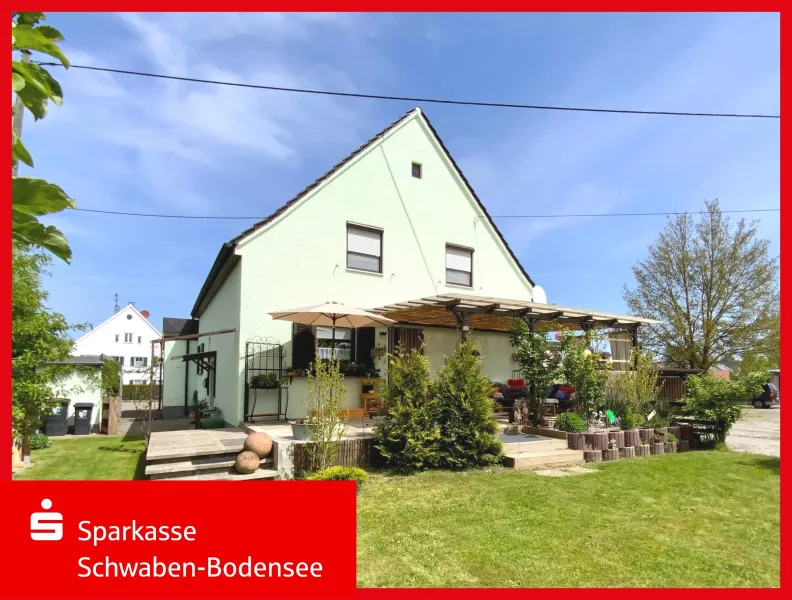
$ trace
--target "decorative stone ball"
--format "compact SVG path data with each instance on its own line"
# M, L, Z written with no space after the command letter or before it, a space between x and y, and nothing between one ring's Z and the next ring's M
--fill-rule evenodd
M263 458L267 456L272 452L273 442L271 438L268 434L261 432L255 432L248 435L243 446L243 450L253 452L258 455L258 457Z
M251 451L243 451L237 456L234 467L237 472L243 474L250 474L255 472L260 466L260 460L257 454Z

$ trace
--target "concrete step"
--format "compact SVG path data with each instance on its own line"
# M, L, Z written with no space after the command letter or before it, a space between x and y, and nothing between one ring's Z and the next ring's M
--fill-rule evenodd
M174 478L197 474L226 473L235 465L236 454L229 456L204 456L186 460L164 462L148 463L144 473L151 479L161 479ZM261 460L260 467L265 468L272 467L274 463L272 456Z
M584 462L583 451L566 449L564 450L551 450L532 452L524 452L507 454L503 457L502 462L504 466L519 469L528 469L540 467L547 465L564 465L581 464Z
M268 469L260 469L253 473L249 474L242 474L236 473L233 468L221 473L202 473L169 478L163 480L172 481L194 481L198 480L205 481L211 480L234 481L267 480L277 479L278 474L276 470Z
M564 450L568 449L568 444L566 440L551 438L546 438L539 441L509 441L503 440L503 450L505 454L512 454L530 452L539 452L553 450Z

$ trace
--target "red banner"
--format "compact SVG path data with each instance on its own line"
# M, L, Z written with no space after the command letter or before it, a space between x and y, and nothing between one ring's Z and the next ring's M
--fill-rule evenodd
M181 598L231 597L337 598L354 596L355 576L355 482L156 482L145 484L133 482L60 482L2 482L2 493L7 501L2 517L3 546L14 551L15 560L6 560L2 596L20 598L110 598L176 597Z

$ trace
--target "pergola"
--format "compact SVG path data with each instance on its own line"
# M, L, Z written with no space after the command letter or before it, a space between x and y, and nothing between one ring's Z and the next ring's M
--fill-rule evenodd
M638 346L638 329L641 325L659 323L656 320L628 315L621 315L584 309L498 298L494 298L457 294L442 294L408 301L391 304L371 310L404 325L461 328L464 336L469 329L485 331L509 333L514 319L523 319L533 331L578 330L585 331L596 328L606 328L631 332L633 345Z

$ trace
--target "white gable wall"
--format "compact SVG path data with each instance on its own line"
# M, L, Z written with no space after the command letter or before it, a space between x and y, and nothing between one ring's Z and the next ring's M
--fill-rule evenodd
M291 325L275 322L265 313L333 300L363 308L367 308L445 292L465 293L531 300L531 287L460 180L420 116L411 117L319 188L316 193L297 203L287 213L240 242L236 252L242 256L242 329L254 335L273 335L285 342L291 338ZM359 272L346 268L346 226L350 222L383 229L382 274ZM447 243L473 248L473 287L464 287L445 284L445 248ZM411 162L422 163L423 179L411 177Z
M133 357L146 357L147 366L151 364L151 341L161 338L160 333L131 305L127 305L107 320L78 339L75 343L72 355L76 356L95 355L119 356L124 358L123 379L125 385L129 385L132 381L144 379L148 380L149 374L148 368L144 369L131 367ZM132 333L132 343L124 342L126 333ZM155 345L155 355L159 355L159 345ZM115 341L116 334L119 341ZM159 371L155 370L156 377Z

